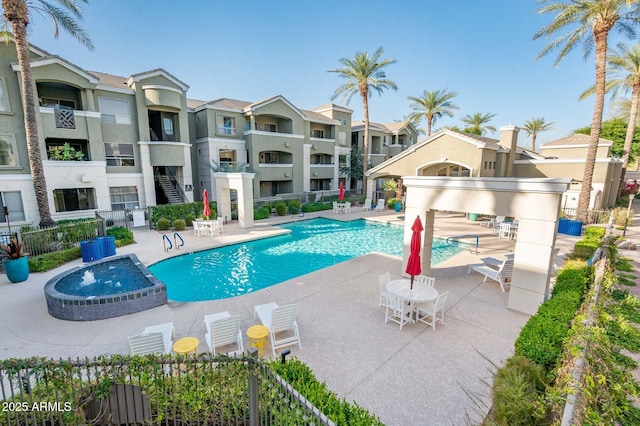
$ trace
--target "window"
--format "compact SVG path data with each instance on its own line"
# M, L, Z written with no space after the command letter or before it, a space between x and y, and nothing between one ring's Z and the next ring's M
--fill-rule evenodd
M236 160L236 152L235 150L227 149L220 149L219 152L219 163L222 164L235 164Z
M135 209L139 207L139 203L137 187L132 186L130 187L110 187L111 208L115 211L118 210Z
M69 99L64 99L45 97L41 97L39 100L40 106L49 107L61 107L64 109L69 109L76 110L76 101Z
M16 154L17 150L13 136L7 135L0 135L0 167L4 166L9 167L13 167L18 165L17 163Z
M106 123L127 124L131 124L131 122L129 102L126 100L98 97L99 107L101 114L101 121Z
M149 110L148 113L150 137L152 141L179 141L178 118L178 114L174 113Z
M263 131L268 132L277 132L277 125L272 123L263 123L262 128Z
M67 160L68 161L90 161L88 145L88 141L84 140L49 138L45 138L45 145L47 149L47 159L61 161Z
M314 129L313 132L312 136L315 138L324 138L324 130Z
M331 188L331 179L311 179L310 182L310 189L311 191L315 191L330 190Z
M260 163L278 163L278 153L276 152L264 152L260 153Z
M0 223L6 223L6 217L3 213L4 207L6 206L8 210L9 214L9 221L12 222L26 221L25 216L23 208L21 196L20 192L17 191L13 192L0 192Z
M217 118L217 134L222 135L235 136L235 117L218 115Z
M106 143L104 144L105 150L105 157L107 166L135 166L134 151L133 144Z
M95 209L95 203L94 188L74 188L72 189L55 189L53 192L56 212L64 212L71 211Z
M0 111L8 111L8 108L4 93L3 79L0 79Z

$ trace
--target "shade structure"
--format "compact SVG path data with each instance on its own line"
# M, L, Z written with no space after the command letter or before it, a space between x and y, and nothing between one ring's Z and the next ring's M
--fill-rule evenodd
M344 186L342 182L340 182L339 187L339 201L343 201L345 197L345 193Z
M208 190L205 188L203 192L203 201L204 205L203 212L203 216L205 216L208 218L211 214L209 203Z
M412 235L410 245L410 254L407 262L406 271L411 277L411 283L410 287L412 290L414 277L421 274L421 264L420 253L422 244L421 243L421 233L424 229L419 216L417 216L411 228L412 230Z

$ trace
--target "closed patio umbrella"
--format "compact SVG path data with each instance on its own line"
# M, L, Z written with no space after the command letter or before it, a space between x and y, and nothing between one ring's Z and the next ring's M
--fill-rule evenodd
M203 201L204 205L203 212L203 216L206 216L208 219L211 213L209 203L209 199L207 189L205 188L203 192Z
M406 273L411 274L411 283L410 287L412 290L415 275L421 274L421 264L420 253L422 244L421 243L421 233L424 229L419 216L417 216L411 228L413 232L410 244L410 254L407 262Z
M344 186L342 182L340 182L339 187L339 201L343 201L345 197L345 193Z

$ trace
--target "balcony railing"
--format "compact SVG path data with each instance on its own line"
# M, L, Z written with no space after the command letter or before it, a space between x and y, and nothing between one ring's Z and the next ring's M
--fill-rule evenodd
M223 135L234 136L236 133L236 128L234 127L218 126L217 133L219 135Z
M54 108L54 113L56 128L72 129L76 129L75 123L75 119L74 110L66 109Z

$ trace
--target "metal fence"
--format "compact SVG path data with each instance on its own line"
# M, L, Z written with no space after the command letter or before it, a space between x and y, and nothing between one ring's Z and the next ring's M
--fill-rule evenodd
M334 425L330 420L265 364L251 355L239 358L213 357L209 353L194 357L115 357L60 361L37 359L0 361L0 425L94 425L130 424L181 425Z
M612 212L611 210L579 210L576 208L565 208L567 207L561 209L561 216L566 218L573 219L579 216L585 217L585 225L604 224L608 222Z
M150 208L117 210L112 211L108 210L95 211L96 218L104 220L105 226L107 229L113 227L123 227L128 229L137 228L151 228L149 220L151 216L151 211L152 207L148 207Z
M21 232L20 237L25 252L32 256L36 256L48 253L67 249L79 246L81 241L93 239L99 236L105 236L105 231L102 220L96 219L69 223L47 228L24 232Z

